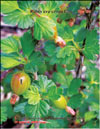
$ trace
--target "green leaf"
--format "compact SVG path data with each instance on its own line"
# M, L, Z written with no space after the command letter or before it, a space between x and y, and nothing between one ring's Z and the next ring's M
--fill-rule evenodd
M77 95L73 95L68 102L68 104L66 104L72 108L76 108L75 109L81 106L82 102L82 98L83 99L81 94L75 94Z
M40 64L42 65L38 65L38 70L39 74L44 74L47 70L47 65L44 63Z
M13 54L14 55L9 54L9 55L4 54L2 55L1 56L1 64L3 68L8 68L6 69L14 67L18 65L26 63L25 62L25 60L23 58Z
M64 12L62 16L62 13L59 14L59 18L62 20L67 20L68 18L68 20L72 18L75 18L76 15L74 15L70 12L68 11L67 10L65 14Z
M0 109L1 113L0 118L0 124L1 124L7 120L7 107L5 106L1 106Z
M97 31L95 30L91 30L93 31L89 31L87 37L86 38L86 42L85 47L83 51L83 52L87 59L95 60L96 58L96 54L99 54L99 49L98 38Z
M33 9L37 8L38 4L38 2L36 1L18 1L18 4L16 8L16 5L17 1L15 2L6 2L4 3L2 7L3 7L4 12L10 12L6 15L8 16L4 16L4 21L6 24L17 25L19 26L17 27L24 28L22 29L32 27L34 23L31 16L32 14L30 11ZM7 4L7 7L5 7L5 3Z
M42 54L40 53L42 52L35 52L32 54L31 55L29 58L31 65L35 67L40 65L44 63L44 58Z
M75 1L69 3L68 11L72 12L73 14L77 14L78 11L80 7L80 3L78 2L73 2Z
M10 98L9 100L5 100L0 104L3 106L7 107L7 111L6 114L8 118L10 118L14 117L15 113L14 113L12 105L10 103Z
M55 54L55 50L56 48L55 43L51 41L47 41L46 43L45 41L45 45L44 48L48 55L49 56L53 56Z
M39 104L40 98L41 100L40 95L38 91L38 88L37 88L34 86L30 86L30 89L26 91L23 95L24 98L27 99L28 99L28 104L36 105L38 102Z
M72 50L71 46L67 46L65 47L58 50L60 51L58 51L56 56L58 57L56 58L65 58L65 56L70 56L70 55L72 51Z
M36 20L34 24L34 37L38 40L43 39L41 38L49 39L53 37L54 33L54 29L53 29L55 25L56 27L56 25L53 20L47 17L39 17L41 18L36 18Z
M42 3L41 2L40 7L42 11L44 14L42 14L50 17L54 17L58 14L56 13L55 13L52 15L51 11L53 11L57 10L58 7L56 1L47 1L46 4ZM46 11L47 11L47 12L46 13Z
M10 73L9 72L3 80L2 83L4 90L5 93L7 93L11 92L11 81L13 74L13 72Z
M3 53L7 53L18 52L18 41L14 39L16 38L11 37L7 37L9 38L3 39L1 41L1 50Z
M74 69L75 67L75 54L73 53L71 53L71 55L65 58L64 57L64 62L63 61L60 61L64 63L63 64L66 64L67 65L67 69L70 70Z
M38 79L36 83L36 87L37 86L40 92L46 92L49 87L54 86L55 86L54 82L52 80L48 80L47 77L47 76L40 75L39 74Z
M17 0L12 2L13 1L9 1L5 0L7 1L1 1L1 12L5 14L6 14L15 10L19 8L17 2Z
M45 124L41 124L40 127L41 128L61 128L61 127L59 123L58 121L57 123L57 120L48 119L47 122L49 122Z
M92 102L90 106L92 111L94 111L98 113L99 113L100 107L99 108L99 103L93 102Z
M93 90L94 93L94 97L98 100L99 100L100 92L99 85L96 85L94 88L94 92Z
M34 74L32 73L37 72L37 66L34 66L33 62L29 62L31 63L28 62L27 64L24 65L24 71L26 71L27 73L31 73Z
M50 115L54 117L55 118L64 118L68 116L68 113L64 110L59 109L55 108L54 108L50 110Z
M84 40L86 38L87 34L87 29L85 28L81 28L77 33L75 36L75 39L73 39L77 42L80 42Z
M79 2L82 7L86 7L86 6L90 5L91 1L92 0L88 1L79 1Z
M56 86L52 86L50 87L49 87L46 95L47 95L50 100L57 100L60 96L62 93L62 88L57 88Z
M82 126L83 129L86 128L99 128L99 121L91 120L90 121L86 123L86 124Z
M71 83L72 79L73 81L73 77L72 73L66 76L67 87L68 86L69 87Z
M63 25L58 25L57 27L59 36L60 36L67 42L73 39L73 32L71 28L71 27Z
M82 82L82 80L80 79L73 79L71 82L71 83L68 89L68 95L71 96L77 94Z
M53 74L53 78L54 82L57 82L61 84L66 84L66 80L65 75L61 74L63 73L58 72L54 72Z
M64 37L65 41L72 40L73 38L73 33L72 29L68 26L67 25L64 29L65 34L64 32L63 35L64 33Z
M94 81L94 84L99 84L99 69L95 67L95 65L92 66L89 62L87 67L86 65L86 67L87 69L85 73L86 73L86 77L89 82ZM91 84L92 84L92 83L91 82Z
M37 9L39 1L38 3L38 1L34 1L30 0L31 1L26 0L28 1L18 1L18 4L21 9L25 11L33 9Z
M15 106L14 108L14 112L21 112L22 114L26 114L25 113L24 109L27 103L28 102L25 102L21 103Z
M88 111L87 113L86 111L84 118L85 116L85 121L89 121L97 116L97 114L93 111Z
M86 38L86 45L90 45L91 43L91 45L95 43L97 43L99 36L98 38L98 34L96 30L92 30L88 31L88 34Z
M87 113L89 104L84 100L79 109L79 113L80 117L82 117L83 118L86 111ZM83 107L84 107L84 108L83 109Z
M28 12L22 11L17 9L17 10L14 11L10 13L6 16L5 15L3 19L5 24L16 25L18 25L19 28L23 28L23 29L27 28L32 27L34 22L33 21L31 17Z
M38 118L38 119L47 115L48 113L49 108L50 108L46 101L42 100L41 99L39 103L35 105L31 105L27 104L25 107L25 113L27 117L32 118Z
M23 51L24 54L29 57L32 52L33 52L34 48L34 42L33 42L31 33L27 32L25 33L24 34L22 38L21 36L21 43Z

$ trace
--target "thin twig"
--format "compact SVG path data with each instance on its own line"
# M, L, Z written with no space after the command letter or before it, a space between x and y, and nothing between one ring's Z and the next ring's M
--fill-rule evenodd
M92 19L92 14L94 13L96 6L100 5L99 4L99 1L94 1L96 2L92 2L90 7L91 13L90 14L86 14L87 22L86 29L91 29ZM76 78L80 78L81 76L82 71L82 67L84 59L84 56L82 52L80 52L80 58L76 67ZM86 37L83 41L82 48L86 47L85 46Z

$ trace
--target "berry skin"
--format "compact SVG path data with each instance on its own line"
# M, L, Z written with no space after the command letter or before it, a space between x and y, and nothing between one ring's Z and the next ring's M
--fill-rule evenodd
M88 14L91 13L91 10L87 9L86 10L85 12Z
M84 15L85 13L85 9L79 9L78 12L80 15Z
M64 96L62 94L58 100L54 100L53 102L55 107L61 109L65 109L65 111L74 116L76 113L75 112L71 107L67 106L67 102Z
M55 39L55 43L62 48L66 46L66 42L59 36L58 35Z
M20 71L20 72L15 73L12 78L11 81L11 87L14 93L18 95L21 95L22 94L29 88L30 84L31 80L30 82L30 77L24 72Z
M71 28L74 24L75 20L76 19L70 19L68 23Z
M18 96L14 94L11 96L10 103L13 105L16 103Z
M62 94L58 100L54 100L53 102L55 107L59 108L60 109L65 109L67 104L66 100Z
M61 66L64 68L66 68L66 65L64 64Z

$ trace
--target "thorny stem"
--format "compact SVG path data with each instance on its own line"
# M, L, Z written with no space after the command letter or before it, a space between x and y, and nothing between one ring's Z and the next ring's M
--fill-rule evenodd
M99 5L99 1L95 1L93 2L92 2L90 7L91 13L90 14L86 14L87 22L86 29L91 29L92 17L93 12L94 12L96 7ZM81 77L82 69L82 65L84 60L84 56L82 52L78 52L80 53L80 58L76 67L76 78L80 78ZM85 46L86 37L83 41L82 48L86 47Z
M38 13L33 10L31 10L31 13L34 13L36 16L41 17L39 13Z

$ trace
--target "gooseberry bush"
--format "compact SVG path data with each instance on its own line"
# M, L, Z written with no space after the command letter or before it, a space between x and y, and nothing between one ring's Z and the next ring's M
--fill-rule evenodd
M1 40L1 77L5 71L6 75L2 77L1 84L3 89L6 96L9 92L12 94L10 99L6 99L1 102L1 122L2 126L9 118L16 124L16 119L19 121L31 120L30 121L29 125L25 124L26 127L39 128L99 128L99 92L100 94L99 85L99 70L96 66L95 62L99 53L99 39L98 30L99 22L98 24L99 15L98 10L99 12L99 0L93 1L28 1L1 1L1 11L4 15L3 20L5 24L12 25L25 30L25 33L21 37L15 36L17 35L10 36ZM31 123L31 121L42 121L45 123Z

